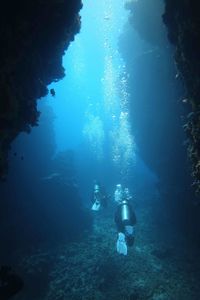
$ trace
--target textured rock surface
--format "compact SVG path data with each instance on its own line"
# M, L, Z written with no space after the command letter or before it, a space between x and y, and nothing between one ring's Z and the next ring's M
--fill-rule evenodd
M62 57L70 42L74 39L74 35L80 30L80 18L78 14L82 5L80 0L66 1L68 0L40 0L28 1L22 0L16 1L12 0L3 3L1 6L0 19L0 41L1 45L0 52L0 177L4 179L7 169L7 155L10 144L15 137L22 131L30 132L32 126L37 126L39 114L37 110L37 99L43 97L48 93L47 86L53 81L61 79L64 75L64 70L62 66Z
M160 149L177 159L177 163L173 164L171 159L171 166L178 166L186 175L186 156L184 159L184 151L182 145L187 149L188 155L192 166L191 171L193 179L193 183L185 177L185 181L182 185L193 185L198 195L200 188L200 105L199 99L200 97L200 42L200 5L197 0L189 1L169 0L165 0L165 8L163 2L159 0L138 1L129 1L127 7L131 12L130 22L141 38L150 44L152 48L143 49L145 54L138 58L138 70L134 80L142 82L140 88L147 100L148 95L145 91L149 91L150 99L152 92L148 84L157 73L157 87L153 85L153 89L161 87L165 92L158 95L162 101L162 107L159 105L157 95L153 92L155 97L151 101L152 105L157 109L157 118L155 113L151 115L150 108L147 116L145 109L137 112L144 118L143 123L139 122L139 127L140 134L145 136L145 130L147 130L154 140L156 117L158 121L157 126L161 127L157 133L162 132L164 137L159 136L155 137L161 146ZM139 141L140 146L143 142L141 149L144 158L147 164L153 165L154 170L158 170L158 166L155 158L162 159L162 153L158 153L158 148L156 143L150 145L148 151L150 156L153 149L152 163L146 152L147 146L144 142ZM170 58L169 44L164 33L162 21L167 25L169 41L175 46ZM176 91L178 86L176 81L181 81L183 84L182 92L172 95L167 92L167 84L169 89ZM131 61L127 61L131 73L133 69L133 60L137 60L134 56ZM170 162L170 155L164 155L163 160ZM140 79L138 80L138 75L143 68L144 76L139 75ZM180 126L184 127L181 131L185 131L185 136L181 133ZM176 69L172 69L174 58ZM158 120L161 115L163 116L163 121ZM160 168L159 172L163 173L162 169L164 165ZM125 59L130 58L130 52ZM168 128L165 126L168 118ZM164 11L163 20L160 18ZM148 77L146 82L145 72ZM168 146L165 142L169 139ZM127 40L131 41L131 36ZM141 101L140 95L138 102Z
M188 153L192 163L192 175L194 178L193 184L197 193L200 193L200 99L200 42L200 4L198 0L191 0L193 1L186 0L182 1L176 0L165 0L166 4L166 10L163 17L164 21L167 26L169 39L176 46L175 58L179 74L178 74L182 79L186 88L186 92L185 96L182 100L184 106L187 113L183 118L184 122L184 129L187 135Z
M76 300L104 300L108 299L115 300L164 300L189 299L193 300L197 299L200 292L200 288L198 282L199 270L197 258L198 254L195 258L194 252L190 253L185 245L185 240L176 237L176 231L168 225L159 223L154 214L160 200L156 204L155 195L149 202L152 206L143 203L137 210L137 218L138 220L136 241L134 247L129 249L127 257L121 256L116 252L116 239L117 235L113 219L113 208L108 212L103 212L95 216L95 223L93 232L89 232L84 235L81 241L68 244L62 243L53 246L47 249L43 248L35 249L30 256L25 256L21 258L19 265L20 272L26 279L26 287L16 299L44 300L65 300L69 299Z
M169 204L171 211L176 213L184 210L184 205L188 205L194 197L191 187L191 180L186 148L184 142L186 138L182 126L181 116L183 112L181 100L185 92L180 82L176 77L176 70L173 57L174 51L167 38L167 32L162 20L162 15L164 8L164 4L159 0L139 1L131 1L127 7L130 12L130 25L123 34L120 43L120 48L129 73L128 82L131 97L130 102L131 123L140 154L145 163L157 174L159 181L158 188L162 195L163 201Z

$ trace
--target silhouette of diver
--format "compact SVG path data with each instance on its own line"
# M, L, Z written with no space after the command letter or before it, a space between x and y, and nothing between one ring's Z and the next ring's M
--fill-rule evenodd
M52 89L54 88L50 89L50 92L53 97L55 97L56 94L54 89Z
M13 271L12 271L11 267L7 266L1 266L0 271L0 300L5 300L9 299L17 293L23 288L24 284L23 280Z
M127 255L128 245L129 247L133 246L134 242L135 234L135 230L136 218L135 213L131 205L127 200L128 199L124 199L117 207L117 209L114 217L118 233L117 248L117 252L124 255Z
M93 196L91 200L92 200L92 204L93 204L91 209L94 211L98 211L102 208L103 208L107 207L107 203L108 197L107 195L104 187L97 183L95 183L94 187Z

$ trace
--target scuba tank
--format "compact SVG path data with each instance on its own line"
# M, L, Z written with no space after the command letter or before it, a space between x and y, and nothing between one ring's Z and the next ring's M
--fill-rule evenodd
M122 222L130 220L130 212L128 204L129 203L125 200L123 200L121 206L122 204L121 211L121 216Z

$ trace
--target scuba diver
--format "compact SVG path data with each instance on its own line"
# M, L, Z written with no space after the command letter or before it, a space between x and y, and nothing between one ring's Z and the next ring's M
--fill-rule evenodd
M107 205L107 198L108 198L105 191L103 187L100 187L100 185L96 183L95 182L93 195L92 200L92 202L93 204L91 209L94 211L98 211L102 208L105 208Z
M117 207L115 214L115 221L118 233L117 246L117 252L120 254L127 255L128 246L132 246L134 244L135 232L136 217L134 211L132 207L127 200L128 199L124 199Z
M23 280L13 271L12 271L11 267L7 266L2 266L0 269L0 298L1 300L5 300L9 299L16 294L23 288L24 284Z
M123 198L123 193L122 186L121 184L117 184L116 187L116 189L114 193L114 201L119 204L122 202Z

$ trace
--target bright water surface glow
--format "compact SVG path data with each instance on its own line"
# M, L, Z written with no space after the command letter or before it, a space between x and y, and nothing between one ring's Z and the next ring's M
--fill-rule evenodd
M120 171L121 175L127 175L129 170L129 166L134 164L135 158L135 146L129 122L129 95L127 91L127 80L128 76L125 64L118 50L118 39L123 30L123 26L128 20L128 11L125 10L124 5L125 1L117 0L85 0L83 3L83 8L81 12L82 24L80 33L76 35L75 41L71 43L63 59L63 64L66 71L66 76L62 81L52 84L50 88L54 88L56 92L56 97L55 101L49 100L57 117L55 123L55 128L57 151L59 152L69 148L74 150L84 142L96 158L97 161L103 161L105 155L109 157L112 162Z

